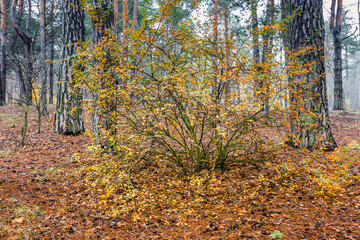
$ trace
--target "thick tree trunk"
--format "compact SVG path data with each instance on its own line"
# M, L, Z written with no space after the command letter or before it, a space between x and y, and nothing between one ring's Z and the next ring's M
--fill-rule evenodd
M60 133L66 135L70 134L74 135L82 133L84 130L84 123L82 113L82 106L81 104L82 96L79 88L74 87L74 83L72 81L72 74L70 69L72 62L71 56L75 54L76 43L85 41L84 11L82 9L80 0L63 0L63 24L62 28L63 42L60 56L62 60L61 67L61 80L58 84L57 100L56 107L57 108L54 126L54 132Z
M47 89L47 64L46 59L47 61L46 50L46 31L45 16L46 0L40 0L40 36L41 56L42 74L41 95L41 103L42 113L43 115L47 115Z
M294 75L290 79L291 91L290 99L291 103L290 110L290 115L291 131L289 144L295 147L302 147L310 149L320 149L331 150L335 148L336 144L332 135L329 120L327 96L326 95L326 85L324 61L324 40L325 36L323 14L322 8L323 4L323 0L291 0L291 12L300 11L291 21L290 28L291 35L290 50L296 51L300 48L309 47L316 47L316 51L311 51L301 55L296 58L304 64L313 63L311 72L300 77Z
M93 42L95 44L100 44L101 40L106 34L106 30L114 29L114 15L113 13L114 11L112 3L110 0L92 0L92 6L94 9L94 15L92 15L92 20L93 28L92 26ZM102 115L103 115L110 111L109 109L105 109L105 111L101 111L97 107L95 102L94 111L92 118L92 132L95 133L96 137L98 136L100 122L102 121L102 128L109 129L113 123L109 120L105 120ZM111 99L107 100L111 102ZM100 112L106 112L102 114Z
M0 57L0 106L5 105L6 103L6 88L7 84L6 75L6 66L7 68L6 59L6 49L7 43L6 20L7 14L6 0L1 0L0 3L1 14L0 31L1 38Z
M92 5L94 9L94 15L90 17L92 17L92 26L93 24L92 31L93 41L95 44L100 43L102 38L106 35L106 30L109 29L114 29L114 22L113 18L114 18L112 1L108 0L92 0Z

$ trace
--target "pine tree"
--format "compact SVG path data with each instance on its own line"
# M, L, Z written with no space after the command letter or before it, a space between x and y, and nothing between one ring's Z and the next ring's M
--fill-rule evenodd
M62 59L61 68L61 80L58 84L57 103L56 109L57 108L54 126L54 131L63 134L71 134L75 135L84 132L84 124L82 114L81 102L82 96L79 89L73 86L72 75L70 68L73 61L71 58L75 53L76 45L77 42L83 42L85 39L84 14L83 9L82 11L80 0L64 0L63 5L63 13L62 30L63 40L61 53L60 55Z
M309 51L300 55L297 59L305 65L313 62L311 73L303 75L300 79L294 76L290 77L290 83L293 87L290 96L290 109L291 113L290 120L291 126L290 145L297 147L304 147L310 149L314 149L319 148L329 150L335 149L336 145L332 135L329 120L327 96L326 95L326 86L324 60L324 40L325 36L324 27L323 12L322 8L323 4L323 0L291 0L291 12L297 12L291 21L290 28L291 37L290 46L290 50L297 51L301 48L308 47L315 47L317 51ZM304 105L302 110L300 105Z

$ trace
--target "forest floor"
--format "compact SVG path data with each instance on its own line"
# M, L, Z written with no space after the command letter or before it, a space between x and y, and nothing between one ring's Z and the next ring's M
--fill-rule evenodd
M141 191L123 204L134 203L134 208L117 215L110 211L94 209L90 200L97 197L90 193L88 183L76 175L84 170L84 165L92 166L86 156L87 152L85 147L89 140L87 136L63 136L52 132L52 123L44 120L40 134L37 133L36 115L33 110L30 115L30 123L25 146L20 147L20 134L23 122L22 108L17 106L0 107L0 239L280 239L360 239L360 114L352 113L332 113L333 134L340 148L333 152L313 152L285 147L272 159L256 163L243 162L231 167L226 172L216 172L210 177L205 173L189 178L181 177L170 172L163 172L155 166L149 166L134 174L131 180Z

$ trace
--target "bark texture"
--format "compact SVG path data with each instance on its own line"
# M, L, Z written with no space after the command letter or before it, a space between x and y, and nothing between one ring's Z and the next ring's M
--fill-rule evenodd
M45 16L46 0L40 0L40 37L41 55L42 77L41 75L42 80L41 89L41 101L42 113L43 115L47 115L47 109L46 111L47 101L47 92L48 88L47 81L47 72L48 74L47 64L46 59L47 61L46 46L46 31Z
M344 92L343 87L342 70L342 54L341 31L341 26L342 4L342 0L337 0L337 4L336 17L335 14L335 0L332 0L331 13L330 30L332 31L334 46L334 101L333 110L344 110ZM335 20L335 25L333 24Z
M94 10L94 14L91 16L93 25L92 29L93 37L93 43L96 44L100 43L102 38L107 35L107 30L114 30L115 26L114 25L114 8L111 0L92 0L92 6ZM92 117L92 130L96 136L98 135L100 122L102 121L102 126L104 129L108 129L112 126L112 121L108 118L104 119L104 115L110 110L104 110L100 111L95 105L94 107L95 111ZM107 99L109 100L111 106L111 99ZM103 114L100 113L103 112Z
M292 76L290 79L290 84L293 88L290 95L291 106L290 107L290 115L291 131L289 144L295 147L304 147L308 149L322 149L331 150L335 148L336 144L332 135L329 120L327 96L326 95L326 85L324 61L324 38L325 36L323 14L323 0L291 0L291 12L299 11L292 20L290 26L291 37L290 46L290 50L295 51L305 47L315 47L317 51L310 51L298 56L298 60L304 64L313 63L311 72L302 76Z
M114 29L114 19L113 21L114 16L113 11L114 13L112 1L110 0L92 0L92 5L94 10L94 14L91 16L92 20L93 27L92 30L93 41L95 44L100 43L102 37L103 37L107 34L106 30L110 29Z
M1 14L0 31L1 42L0 53L0 106L2 106L6 104L6 89L7 85L6 76L6 66L7 68L6 59L6 51L7 41L6 20L7 14L6 2L5 0L1 0L0 3Z
M257 0L251 0L251 17L252 25L251 23L252 33L253 52L253 58L255 63L258 64L260 60L259 38L258 29L258 25L257 6Z
M72 78L72 74L70 68L72 61L71 56L75 54L76 44L77 42L81 42L85 40L84 11L82 10L80 0L64 0L63 5L63 24L62 29L63 41L61 53L62 62L61 65L61 80L58 84L57 103L57 108L54 126L54 132L56 132L67 135L71 134L74 135L82 133L84 130L84 123L82 115L82 108L81 104L82 96L80 90L73 85Z

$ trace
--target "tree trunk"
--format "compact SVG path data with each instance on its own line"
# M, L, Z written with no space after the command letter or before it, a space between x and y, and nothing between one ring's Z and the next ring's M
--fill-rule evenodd
M82 113L82 106L81 104L82 96L79 89L75 87L72 81L72 74L70 68L73 63L71 56L75 54L76 43L85 41L84 11L82 10L81 1L79 0L63 0L63 24L62 28L63 42L60 56L62 60L61 65L61 80L58 84L57 100L56 107L57 108L54 126L54 132L60 133L66 135L70 134L74 135L82 133L84 130L84 123Z
M113 13L114 11L111 0L92 0L92 6L94 9L94 15L92 15L92 20L93 28L92 26L93 42L95 44L100 44L101 40L106 34L106 30L110 29L114 29L114 21L113 19L114 15ZM98 135L100 122L102 121L102 127L106 129L110 128L112 124L111 121L103 119L103 115L110 111L108 108L102 115L94 102L94 113L92 117L92 131L97 137ZM111 99L108 100L111 101Z
M48 116L47 109L47 61L46 63L47 58L46 53L46 33L45 14L46 0L40 0L40 36L41 56L42 75L41 94L41 100L42 114Z
M112 2L109 0L92 0L92 5L94 9L94 15L90 17L92 17L92 25L93 25L92 29L93 43L97 44L101 42L102 36L103 38L106 34L106 30L109 29L114 29L114 23L113 18L114 16L113 11L114 13Z
M270 82L271 69L264 69L262 70L269 71L268 75L267 73L268 77L260 82L260 91L261 101L263 105L264 110L264 114L267 116L269 113L269 80ZM267 31L266 30L263 36L263 45L262 64L266 65L267 61L271 61L270 56L272 51L273 39L273 35L271 31L271 27L269 27ZM268 0L266 9L265 26L270 26L273 24L274 18L274 0Z
M118 0L114 0L113 6L114 6L114 30L117 35L118 32L117 26L119 11L118 4Z
M346 81L346 89L345 100L346 98L349 102L351 101L350 94L350 85L349 72L349 68L348 61L349 63L348 54L348 48L346 44L345 47L345 65Z
M137 24L138 18L138 0L134 0L133 11L133 29L135 29L138 23Z
M284 48L285 56L285 64L286 66L289 60L290 38L291 36L289 30L290 29L288 19L287 19L290 15L291 17L290 6L290 0L281 0L281 19L285 24L285 30L283 31L282 38ZM286 90L284 100L284 105L287 110L288 106L288 93Z
M50 44L50 54L49 73L49 104L53 104L54 103L53 98L54 100L54 69L55 49L55 38L54 19L54 8L55 10L54 0L52 0L51 17L51 25Z
M214 39L213 39L215 46L216 46L218 38L218 18L219 4L218 0L214 0L214 10L213 23Z
M290 116L291 132L289 138L289 145L296 147L303 147L309 149L317 149L332 150L337 147L332 135L329 120L327 96L326 95L326 85L324 61L324 39L325 35L324 28L323 12L322 8L323 4L323 0L291 0L291 12L298 11L300 12L291 20L290 29L291 34L290 51L296 51L300 48L309 47L315 47L317 51L309 51L298 56L297 60L304 64L313 63L311 72L300 77L296 75L290 77L290 83L291 88L290 95Z
M30 24L31 16L31 0L28 1L28 15L26 25L26 30L25 28L26 33L22 30L20 26L21 20L20 16L17 13L17 9L19 6L19 12L22 12L23 7L24 3L24 0L13 0L12 5L11 17L13 26L16 32L23 42L24 44L24 50L25 68L26 66L25 73L25 82L24 86L25 94L25 101L30 103L32 102L33 80L33 63L31 47L32 41L29 35Z
M253 58L255 63L257 64L260 62L260 58L259 39L259 33L258 35L259 30L257 12L257 0L251 0L251 19L252 23L251 25L252 31L252 35L253 53Z
M6 0L1 0L0 3L1 14L0 31L1 38L0 57L0 106L2 106L6 104L6 88L7 84L6 75L6 65L7 67L6 60L6 48L7 44L6 19L7 14Z
M334 23L335 3L334 5L335 0L333 0L331 8L331 17L330 28L332 31L334 46L334 101L333 110L344 110L344 96L342 74L342 55L341 50L342 52L341 33L341 26L342 4L342 0L337 0L337 9L336 14L335 27Z
M54 68L55 50L55 45L54 34L52 34L50 42L50 55L49 72L49 104L53 104L54 88ZM54 29L53 26L53 22L52 25L52 29Z
M12 66L15 72L15 78L19 88L19 95L17 99L16 100L21 102L25 102L25 91L26 93L25 86L25 82L22 69L20 60L17 58L15 54L16 50L16 44L18 39L18 35L15 30L14 31L11 35L9 46L9 54L11 61ZM23 11L23 7L21 4L18 9L18 11L16 15L16 20L15 20L17 25L20 25L22 19ZM15 96L11 96L12 99Z
M123 11L122 15L123 21L123 41L124 47L123 58L126 59L127 59L127 54L128 36L128 4L128 0L123 0Z

